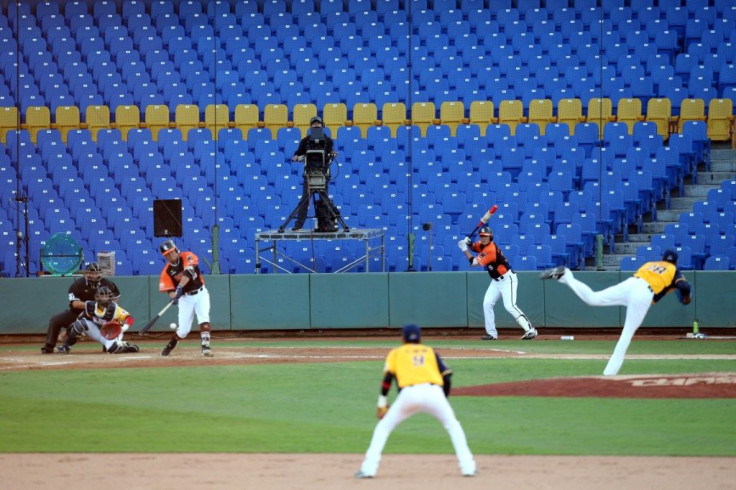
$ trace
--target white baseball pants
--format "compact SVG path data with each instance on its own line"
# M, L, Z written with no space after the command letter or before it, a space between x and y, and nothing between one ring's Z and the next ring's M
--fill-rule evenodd
M210 322L210 297L207 289L204 287L195 295L189 295L185 294L178 300L178 325L176 331L177 336L182 339L186 337L190 333L195 315L199 324Z
M497 281L492 278L484 297L483 304L485 327L487 334L498 339L498 333L495 322L495 317L494 308L499 298L503 299L504 306L506 310L526 332L532 326L520 308L516 305L518 281L517 273L509 271Z
M653 293L648 283L644 280L633 276L620 283L596 292L584 283L574 278L573 274L569 269L565 269L565 273L560 277L559 282L565 284L572 289L575 294L588 305L595 306L626 306L626 314L622 332L611 357L602 374L609 376L616 375L622 366L626 352L636 331L642 323L652 303Z
M402 389L384 417L377 423L368 449L361 467L361 472L367 475L376 476L382 452L393 429L406 419L417 413L427 413L440 421L450 436L459 464L460 469L463 475L475 473L476 465L471 452L468 446L465 434L460 423L457 419L452 408L444 394L442 387L427 383L406 387Z

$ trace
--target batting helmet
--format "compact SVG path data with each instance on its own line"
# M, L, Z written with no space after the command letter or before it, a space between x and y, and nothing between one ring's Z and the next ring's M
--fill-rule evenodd
M324 123L322 119L318 116L315 116L310 119L310 126L314 124L316 122L320 124L320 125L324 127Z
M177 247L176 246L172 240L167 240L161 244L160 249L161 253L165 256L174 251L178 251Z
M490 227L485 226L479 229L479 236L487 236L491 238L492 241L493 239L493 233Z
M679 256L677 252L671 249L667 249L663 254L662 259L664 261L669 262L673 264L676 264Z
M416 343L420 342L421 336L421 329L418 325L414 324L408 324L403 327L402 331L402 335L405 342Z
M105 305L106 305L114 298L114 294L111 289L107 286L102 285L98 288L95 294L95 300Z

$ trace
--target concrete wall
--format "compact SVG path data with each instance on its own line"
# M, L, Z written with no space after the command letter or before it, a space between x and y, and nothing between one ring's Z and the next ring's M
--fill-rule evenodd
M485 272L401 273L220 275L206 276L206 284L211 294L211 320L215 330L288 330L398 327L411 321L426 327L483 327L482 301L490 280ZM644 325L650 327L688 327L696 317L701 327L736 327L736 273L731 271L695 271L686 273L696 292L694 302L687 306L680 305L674 295L669 295L649 311ZM567 288L553 281L540 281L535 272L519 272L518 304L536 327L620 327L626 310L620 307L588 307ZM67 307L67 290L74 278L44 277L0 280L0 334L36 334L45 333L49 317ZM134 315L137 321L133 329L139 328L166 304L166 294L158 293L158 276L114 277L122 293L120 304ZM577 276L597 291L629 277L629 272L576 272ZM516 325L499 300L495 310L498 327L507 327ZM178 322L176 308L171 308L152 331L164 331L171 322Z

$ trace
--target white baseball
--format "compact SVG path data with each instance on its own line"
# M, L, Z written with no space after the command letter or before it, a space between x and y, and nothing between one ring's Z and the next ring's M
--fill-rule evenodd
M169 326L170 329L173 330L177 328L177 324L175 323L171 323Z

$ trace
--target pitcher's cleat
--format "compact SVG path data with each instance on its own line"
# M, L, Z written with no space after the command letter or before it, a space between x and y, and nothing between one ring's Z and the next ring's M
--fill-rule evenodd
M540 273L540 279L552 279L557 280L564 275L565 271L565 266L560 266L555 268L547 269Z

